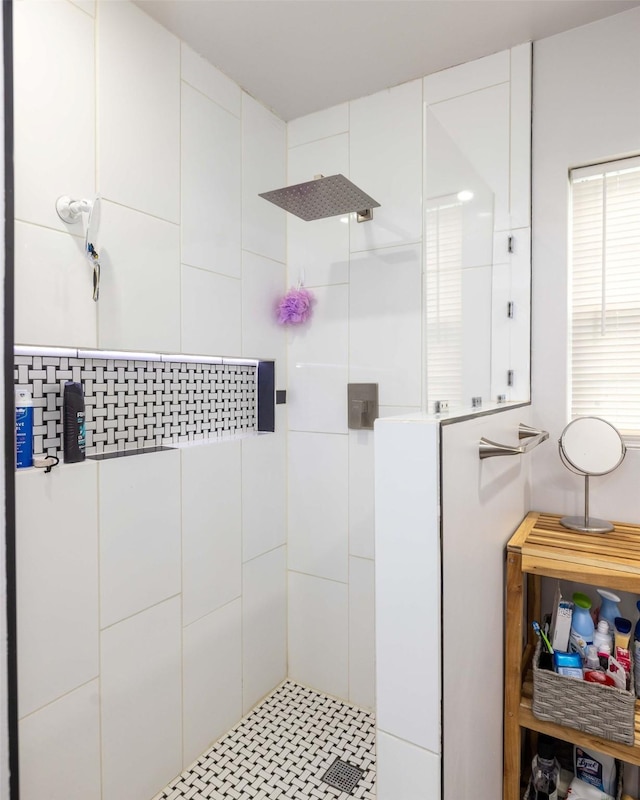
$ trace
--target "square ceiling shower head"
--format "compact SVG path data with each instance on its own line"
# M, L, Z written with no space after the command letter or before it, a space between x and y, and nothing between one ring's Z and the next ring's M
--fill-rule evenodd
M363 770L337 757L321 778L323 782L348 794L352 793L364 774Z
M306 221L310 221L355 212L362 215L367 219L371 219L371 210L381 205L357 187L343 175L337 174L329 177L319 177L311 181L259 194L259 196Z

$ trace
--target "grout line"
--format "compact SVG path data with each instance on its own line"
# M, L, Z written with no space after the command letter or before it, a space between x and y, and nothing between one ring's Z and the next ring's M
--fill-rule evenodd
M296 569L290 569L288 570L292 573L325 581L343 586L348 586L348 581L342 581L331 578L328 578L311 573Z
M350 122L349 122L346 129L342 131L338 131L327 135L299 143L295 145L288 145L288 151L290 152L293 150L319 142L345 135L349 136L350 132ZM350 115L350 103L348 102L349 109L348 110L348 115Z
M13 221L32 227L41 228L47 231L59 233L62 235L69 236L84 242L84 233L76 233L71 230L66 230L49 225L15 216Z
M155 220L160 221L180 229L181 226L179 222L165 218L147 211L117 201L105 196L101 196L102 201L116 206L120 208L123 208L136 213L142 214Z
M279 544L246 560L242 562L243 566L251 563L256 560L276 551L287 545L286 539L285 541Z
M235 119L241 122L242 118L242 108L239 115L233 112L209 95L204 91L182 76L182 64L181 67L181 71L180 82L186 84L187 86L221 110L225 112ZM213 67L213 65L201 56L200 57ZM240 88L237 83L238 88Z
M195 619L185 624L183 621L182 627L185 629L201 621L207 617L221 610L241 599L241 594L238 594L231 599L211 610L201 615ZM167 599L173 599L172 597Z
M100 632L103 633L124 622L131 620L140 615L160 605L176 598L180 596L180 592L177 592L158 601L136 612L114 622L100 629Z
M285 260L283 261L278 260L264 254L246 247L242 247L241 251L257 256L280 266L287 267L287 255L285 250Z
M242 277L242 266L240 269L240 275L234 276L224 273L218 272L209 268L191 264L181 261L181 265L189 268L190 269L194 269L214 275L230 279L232 280L241 281Z
M80 689L87 686L100 678L99 673L89 679L70 689L58 696L42 705L25 715L19 718L19 724L37 714L41 711L51 706L57 702L69 696ZM101 756L102 754L102 748L101 750Z

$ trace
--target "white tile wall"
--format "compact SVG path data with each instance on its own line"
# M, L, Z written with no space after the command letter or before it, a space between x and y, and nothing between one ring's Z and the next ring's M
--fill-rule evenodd
M349 380L353 382L377 382L379 386L379 400L381 404L419 406L421 402L422 318L422 283L421 248L418 244L395 248L389 248L353 255L351 261L350 305L349 312Z
M241 187L241 157L240 120L197 90L183 83L182 87L181 142L181 158L182 240L181 257L182 263L207 269L217 273L239 278L241 273L240 231Z
M289 571L289 677L324 692L343 698L348 697L348 586L344 584Z
M183 637L183 714L184 736L183 767L187 767L216 739L232 727L242 717L242 678L241 601L239 598L184 628Z
M100 565L101 627L104 628L180 592L181 587L180 562L180 451L174 451L101 461L99 466L100 538Z
M245 562L286 543L287 533L286 499L287 495L287 440L283 430L274 434L260 435L242 439L242 560ZM284 422L276 418L276 431Z
M428 104L434 104L457 96L471 93L489 86L508 81L510 76L510 66L509 51L503 51L424 77L424 101Z
M181 659L181 637L180 598L173 598L103 631L101 635L101 687L102 697L101 714L102 736L103 800L138 800L152 796L182 770Z
M359 431L351 430L349 434L349 555L372 559L374 554L374 432L363 430ZM380 410L383 416L385 410Z
M395 800L401 796L404 800L421 800L440 797L440 761L439 757L419 747L378 730L376 738L377 756L377 780L376 793L378 800Z
M357 706L375 710L375 620L374 607L375 603L374 560L350 557L349 562L349 700Z
M273 323L273 305L286 289L286 214L256 196L259 191L286 185L286 126L236 85L129 2L35 1L15 4L17 209L16 335L25 344L276 358L279 388L286 388L286 332ZM238 443L188 451L61 467L48 476L36 471L18 474L19 561L20 711L23 791L28 800L136 800L154 795L213 738L235 723L242 714L241 481L245 491L245 557L265 554L247 564L245 578L246 704L275 687L286 675L286 441L283 433L246 446L241 474ZM91 300L91 270L83 255L84 225L66 226L55 214L57 196L91 197L98 190L104 198L98 242L103 267L100 304ZM286 406L277 406L277 427L286 427ZM244 210L245 253L242 275L240 229ZM182 529L185 543L184 596L182 590ZM186 621L199 617L183 631L182 601ZM99 631L102 624L102 656L99 660Z
M104 349L126 349L157 352L180 352L180 309L176 299L180 296L179 226L110 202L102 202L101 207L100 238L100 251L102 267L99 309L99 346Z
M276 310L278 303L286 291L286 268L283 264L243 250L242 257L242 354L249 357L257 357L276 360L276 381L279 388L286 388L286 329L277 323Z
M422 234L422 81L413 81L350 103L350 180L382 205L375 209L373 221L359 224L351 220L351 251L357 251L418 241Z
M95 464L66 465L47 476L36 470L20 471L16 474L18 649L19 689L19 714L23 717L98 675L98 575L97 470Z
M244 92L242 98L242 159L243 163L242 186L242 245L244 249L281 262L286 260L286 223L285 212L262 198L257 194L286 186L286 125L259 103Z
M288 466L289 470L289 569L347 583L348 576L348 437L339 435L291 432L289 436Z
M287 570L286 547L282 546L243 564L243 597L242 602L243 630L243 710L245 714L276 685L287 677Z
M377 724L380 729L436 753L440 753L440 661L438 653L440 638L440 544L438 467L439 459L439 426L436 422L378 420L375 432L376 462L376 664Z
M97 343L97 307L92 298L92 268L84 254L84 240L42 227L17 221L15 225L15 341L22 344L41 344L45 342L52 345L94 347Z
M288 143L290 148L316 140L342 133L349 131L349 103L345 103L293 120L288 125Z
M99 681L93 680L25 718L19 724L20 794L21 800L41 800L46 797L50 800L101 800L100 769L100 726Z
M237 356L241 354L241 283L238 279L216 274L205 270L182 266L182 352Z
M95 81L92 67L95 55L93 20L85 13L67 2L59 0L52 2L31 2L15 3L14 18L15 175L15 218L83 235L81 224L67 226L57 215L54 202L61 194L77 198L91 197L95 191Z
M97 74L98 100L98 172L100 192L105 198L175 223L180 222L180 41L131 2L103 2L98 5L97 45L98 49Z
M289 213L287 221L288 227L288 260L290 281L294 283L302 278L306 286L319 286L349 282L349 215L307 222ZM288 186L309 181L317 174L328 176L339 173L349 177L349 135L344 133L290 149L288 165Z
M346 396L349 330L349 290L346 285L317 288L313 290L315 300L311 319L303 325L290 328L288 336L288 380L289 384L288 401L289 428L293 430L347 433L347 419Z
M187 625L241 595L241 476L240 441L222 441L213 445L181 449L182 465L182 567L183 623Z
M239 86L219 70L213 66L182 41L181 46L181 76L183 80L238 118L241 116L241 98L242 92Z

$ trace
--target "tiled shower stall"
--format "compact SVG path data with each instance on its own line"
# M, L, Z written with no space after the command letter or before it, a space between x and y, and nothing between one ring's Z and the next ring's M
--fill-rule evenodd
M276 389L287 389L287 404L276 406L276 432L163 452L18 474L18 584L21 764L24 800L40 799L52 785L68 800L140 800L157 792L286 677L369 710L374 708L374 525L373 432L347 430L346 385L350 382L378 382L382 417L418 410L423 403L422 83L420 79L286 124L132 3L59 0L23 0L15 4L16 192L16 342L23 346L275 359ZM342 217L304 223L260 199L257 193L340 171L382 203L368 224ZM54 210L57 196L90 197L102 196L99 243L102 265L101 301L91 300L91 270L83 254L84 226L63 224ZM274 321L274 305L286 289L300 281L316 298L311 324L285 332Z

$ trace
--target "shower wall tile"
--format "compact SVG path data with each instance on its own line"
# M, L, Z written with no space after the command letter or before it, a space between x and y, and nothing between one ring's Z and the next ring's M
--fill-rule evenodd
M290 569L316 576L344 582L348 582L348 437L339 435L291 432L289 436L289 535L288 544Z
M241 117L241 99L242 91L237 84L199 55L185 43L181 41L181 76L183 80L237 117Z
M241 352L241 282L237 279L182 265L182 352L197 354L239 356Z
M81 224L67 225L58 217L55 207L56 199L64 193L74 198L91 197L95 191L95 53L93 20L79 8L63 0L48 2L19 2L14 6L14 76L15 152L15 214L17 219L84 236Z
M257 702L287 677L287 562L286 547L282 546L243 564L243 603L242 607L243 655L243 713L247 713Z
M92 269L84 254L84 240L39 226L16 221L15 226L15 342L22 344L43 344L91 348L97 346L97 305L92 299Z
M286 543L287 531L286 501L287 495L287 438L282 428L279 433L262 435L243 439L241 443L242 449L242 558L244 562ZM276 418L276 431L280 427Z
M396 798L441 797L441 758L427 750L392 736L378 729L376 737L377 749L377 797L381 800L392 800Z
M180 310L177 300L180 290L180 235L179 226L110 202L103 202L101 206L100 253L102 262L99 308L99 347L106 349L122 349L161 352L180 352ZM126 5L120 3L106 5Z
M315 288L313 292L315 299L312 319L304 325L290 328L288 336L288 403L289 425L290 430L347 433L346 387L348 370L349 312L349 287L345 285Z
M422 233L422 80L416 80L363 98L350 103L350 152L351 180L382 205L375 209L373 221L360 224L351 220L351 252L420 241Z
M183 624L187 625L241 595L241 444L237 441L221 441L213 446L197 446L181 450L182 464L182 562Z
M344 103L295 119L288 123L288 143L290 148L313 141L349 131L349 103Z
M348 586L344 584L289 571L289 678L343 699L348 699Z
M180 599L173 598L111 627L101 633L101 710L103 789L102 800L138 800L151 797L182 770L181 634Z
M183 754L183 767L187 767L215 740L232 727L242 717L242 658L241 619L242 603L239 598L183 629L183 721L184 731Z
M421 245L413 245L353 255L351 261L350 305L349 314L350 329L349 380L353 382L377 382L379 386L379 400L381 404L419 406L421 402L422 312L422 286Z
M510 54L510 121L510 196L511 228L529 227L531 220L531 96L532 84L531 79L532 45L530 42L511 48Z
M307 222L290 214L287 221L288 229L288 247L289 281L293 284L302 279L307 287L349 282L349 232L348 215ZM290 149L289 154L288 185L311 181L318 174L328 176L340 173L349 177L349 136L345 133Z
M105 198L175 223L180 221L180 41L131 2L100 2L98 8L98 58L97 62L98 112L98 163L99 191Z
M371 709L375 709L375 607L374 562L369 559L349 557L349 701L359 707Z
M98 532L97 465L87 463L79 465L69 465L46 476L39 470L19 471L16 476L17 536L17 596L18 630L19 714L23 717L98 675Z
M360 430L362 431L350 430L349 436L349 554L363 558L374 558L374 431ZM384 415L385 409L380 409L380 416Z
M277 323L276 307L286 290L286 265L243 250L242 257L242 354L253 358L274 359L276 363L276 381L278 388L286 388L286 328Z
M181 105L181 259L182 263L238 278L241 274L241 139L240 120L187 84L183 83Z
M260 193L286 186L287 181L286 152L286 124L243 91L242 98L242 248L283 263L286 259L286 212L258 196Z
M20 758L20 800L89 800L101 800L99 681L93 680L19 722Z
M104 628L145 609L180 592L181 586L180 563L181 559L180 520L180 451L145 454L143 470L137 458L122 458L99 462L101 627Z
M96 0L70 0L72 3L84 11L91 16L95 18L96 10Z

